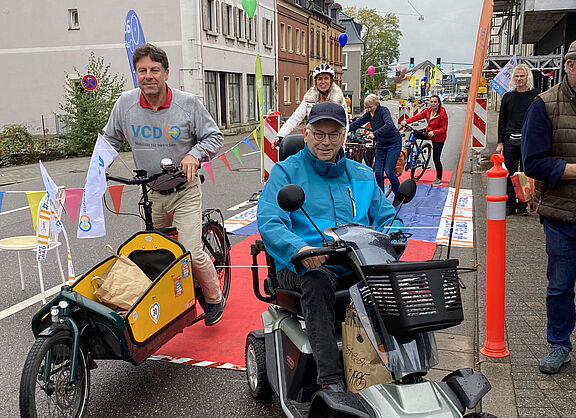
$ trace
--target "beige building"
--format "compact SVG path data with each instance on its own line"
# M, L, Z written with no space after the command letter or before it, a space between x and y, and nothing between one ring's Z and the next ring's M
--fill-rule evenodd
M146 41L156 44L167 51L170 62L170 74L169 85L198 95L222 128L235 128L252 123L257 118L254 79L256 54L260 54L264 77L265 109L275 109L276 64L275 39L275 0L259 0L254 19L248 19L239 0L169 0L161 2L145 0L83 2L74 0L65 3L53 0L40 1L6 2L0 11L0 76L4 83L3 93L0 97L0 126L10 123L24 124L34 133L41 133L43 119L47 133L55 133L59 128L55 114L59 113L59 103L64 103L64 86L66 74L76 75L75 66L82 74L91 52L104 58L112 74L121 73L127 79L125 89L134 88L124 43L125 18L129 10L135 10L141 22Z

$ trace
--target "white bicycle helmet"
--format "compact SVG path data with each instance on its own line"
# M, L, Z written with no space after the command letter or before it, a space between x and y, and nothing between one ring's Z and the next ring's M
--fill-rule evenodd
M317 76L322 73L327 73L334 77L335 73L333 68L330 65L326 64L322 64L318 66L313 70L313 77L315 80Z

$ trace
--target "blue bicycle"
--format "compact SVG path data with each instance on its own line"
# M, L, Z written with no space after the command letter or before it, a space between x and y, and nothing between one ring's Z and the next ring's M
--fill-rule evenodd
M416 181L422 178L427 169L432 153L432 145L428 142L429 138L424 129L416 129L406 124L403 135L409 134L407 139L405 141L404 146L408 153L406 158L405 169L406 171L411 170L411 178Z

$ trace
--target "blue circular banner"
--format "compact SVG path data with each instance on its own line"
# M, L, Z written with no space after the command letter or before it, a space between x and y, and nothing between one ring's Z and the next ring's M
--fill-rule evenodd
M132 74L133 77L134 87L138 87L136 74L132 60L134 50L139 46L145 44L144 32L143 34L142 26L136 13L134 10L130 10L126 15L125 24L125 45Z

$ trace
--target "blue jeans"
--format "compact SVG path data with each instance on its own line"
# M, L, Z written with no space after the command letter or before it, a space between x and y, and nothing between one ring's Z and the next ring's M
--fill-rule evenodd
M301 303L306 329L310 344L317 366L317 384L332 384L343 380L343 370L336 338L335 327L335 316L334 305L336 300L335 291L339 288L343 288L344 282L351 286L350 277L338 278L334 272L324 267L314 269L308 269L304 275L300 276L286 268L279 271L277 277L280 287L287 289L298 289L302 291Z
M546 302L548 323L547 324L547 340L551 346L561 346L572 349L570 338L575 326L576 321L575 304L574 300L575 294L574 288L576 279L576 265L574 261L574 254L576 254L576 238L565 234L561 225L545 220L543 224L546 237L546 251L548 255L548 262L547 273L548 281Z
M384 191L384 171L391 184L392 191L396 194L400 183L395 173L396 164L400 154L402 145L400 142L388 145L377 145L376 149L375 158L374 169L376 181L379 187Z

